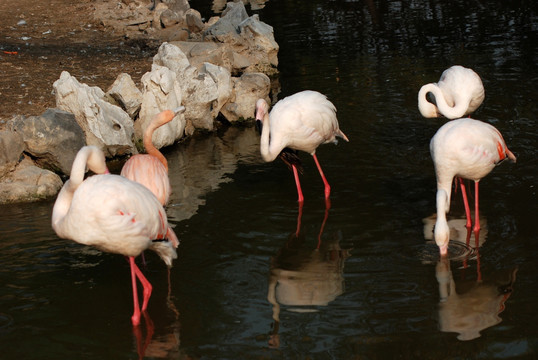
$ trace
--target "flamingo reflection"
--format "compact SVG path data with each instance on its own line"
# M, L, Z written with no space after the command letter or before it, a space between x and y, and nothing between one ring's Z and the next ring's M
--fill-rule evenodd
M315 247L309 246L302 229L302 209L300 205L296 231L290 234L285 244L271 260L270 276L268 290L268 301L273 305L273 327L269 342L270 347L278 348L280 341L278 332L280 323L280 305L289 306L288 311L303 312L315 312L317 306L326 306L344 292L344 285L343 270L345 259L350 256L349 250L345 250L340 247L341 234L330 240L322 240L322 236L328 217L329 208L326 208L323 220L317 238L317 243Z
M497 272L483 279L480 270L479 254L477 251L477 280L462 279L455 282L450 266L450 260L446 257L441 257L436 267L436 277L439 284L440 303L438 308L439 322L439 327L442 332L454 332L459 334L457 338L463 341L471 340L480 337L480 332L488 328L499 324L502 320L499 315L505 308L505 303L513 291L513 285L516 279L517 268Z

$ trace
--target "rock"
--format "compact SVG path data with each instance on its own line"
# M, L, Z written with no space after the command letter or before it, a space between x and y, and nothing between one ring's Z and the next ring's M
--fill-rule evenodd
M185 16L186 25L191 32L196 33L201 32L204 28L204 24L202 20L201 15L197 10L193 9L190 9L186 11Z
M84 131L87 145L94 145L100 148L109 157L137 153L136 149L133 143L134 128L133 123L128 114L119 107L111 104L105 100L105 94L99 87L91 87L86 84L82 84L64 70L61 74L60 79L54 82L53 86L56 96L56 103L58 108L73 113L78 124Z
M152 71L143 75L141 80L143 85L143 98L139 118L135 123L135 132L137 141L141 141L145 130L155 115L164 110L178 108L182 103L182 93L181 88L176 78L176 74L168 68L153 64ZM172 144L183 136L186 123L184 114L179 114L172 121L160 127L154 132L153 139L153 144L158 148Z
M162 0L162 2L166 4L168 8L174 11L179 14L183 14L187 12L190 8L190 6L188 0Z
M32 156L36 164L43 168L56 172L60 172L66 175L70 174L72 164L77 153L85 144L85 138L84 133L77 123L73 114L57 109L48 109L40 116L31 116L27 118L16 118L10 121L9 126L14 133L20 134L26 146L25 151Z
M232 122L240 120L244 120L250 118L254 118L255 107L256 101L260 98L265 98L268 96L270 88L270 80L268 76L262 73L245 73L239 78L233 78L234 86L234 96L232 100L222 107L221 112L228 121Z
M26 202L39 200L55 196L63 185L62 181L58 175L48 170L41 169L33 164L29 158L24 158L15 169L15 171L11 173L0 182L0 203Z
M127 113L133 120L138 114L142 101L142 93L136 86L130 75L125 73L122 73L117 77L115 81L108 90L106 94L114 99Z
M206 62L203 66L200 72L209 75L217 86L217 98L211 109L211 115L214 119L217 117L225 103L229 101L233 94L233 83L232 78L230 72L226 68L219 66Z
M274 38L273 28L271 26L260 21L258 15L253 15L241 23L239 26L241 36L248 49L246 53L252 63L261 65L260 72L265 66L270 65L276 68L278 64L278 53L279 47Z
M208 62L220 66L225 67L230 73L234 73L234 54L230 47L225 44L210 42L178 41L176 42L172 42L171 44L178 47L183 53L187 62L197 69L201 69L204 63Z
M221 42L228 42L230 38L237 37L239 33L239 24L248 18L248 15L242 2L229 2L221 17L216 23L211 26L204 32L207 37L213 38Z
M168 28L173 26L179 23L182 19L179 14L169 9L166 9L161 13L160 18L160 22L163 28Z
M211 114L213 102L217 100L218 94L217 86L212 77L205 73L201 73L195 68L191 66L185 54L175 45L168 43L163 43L154 58L154 65L167 67L176 74L176 78L184 96L183 103L185 104L186 110L184 115L187 120L185 131L186 135L191 135L195 129L199 129L214 130L214 119Z
M20 160L25 147L23 139L21 135L17 133L10 131L4 130L0 132L0 179L7 175L7 173L13 171Z

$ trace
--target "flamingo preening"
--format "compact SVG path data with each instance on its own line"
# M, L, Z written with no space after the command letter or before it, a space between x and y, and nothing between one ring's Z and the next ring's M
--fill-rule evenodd
M53 208L52 219L52 226L59 237L76 241L81 244L94 246L103 251L125 255L129 258L133 291L134 312L131 319L134 326L140 325L140 311L136 280L140 280L144 289L144 297L141 310L145 313L152 290L152 286L139 269L134 260L141 252L147 249L154 250L170 268L173 259L177 258L176 248L179 240L168 224L166 214L159 201L151 191L144 186L121 176L108 174L103 152L94 146L85 146L78 153L73 163L70 178L64 185L59 194ZM84 180L86 167L97 174Z
M457 65L449 68L443 72L438 83L430 83L422 86L418 94L418 105L421 115L427 118L434 118L442 115L449 119L453 119L460 118L473 112L481 105L485 96L484 88L480 76L470 69ZM435 104L428 101L427 96L429 92L435 96Z
M287 97L277 102L269 114L269 104L263 99L259 99L256 104L256 119L262 126L260 148L263 159L267 162L272 161L286 149L300 150L310 153L313 157L325 186L325 198L328 203L330 192L330 186L323 172L316 155L316 150L319 145L329 143L336 143L337 136L349 141L346 135L340 130L336 115L336 107L320 92L306 90ZM304 200L298 174L297 164L291 163L297 187L299 204L303 204Z
M442 255L446 255L449 239L449 228L447 223L446 214L449 210L452 182L454 177L469 179L475 181L475 224L473 229L476 234L480 230L479 217L479 181L493 170L493 168L503 160L507 158L515 162L517 157L508 149L500 132L492 125L476 120L468 118L463 118L448 122L441 127L432 138L430 144L430 151L434 163L437 181L437 193L436 197L437 211L437 219L434 231L434 237ZM463 185L462 187L468 224L470 228L470 211Z
M171 193L171 187L168 175L168 164L166 159L162 153L155 147L152 141L152 136L155 130L161 126L171 121L176 115L185 111L185 107L182 106L176 109L163 111L156 115L145 130L143 136L143 143L146 150L147 154L138 154L131 157L124 165L121 172L121 175L131 180L142 184L152 191L159 200L163 206L167 204Z

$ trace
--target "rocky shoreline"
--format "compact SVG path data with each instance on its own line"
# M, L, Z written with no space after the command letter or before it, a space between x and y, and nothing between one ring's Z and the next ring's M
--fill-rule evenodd
M129 38L144 36L157 40L164 39L153 59L151 70L142 76L141 83L137 86L128 73L121 73L106 91L83 83L64 70L53 86L56 103L56 108L46 110L42 115L26 117L19 115L9 120L0 132L0 203L25 202L38 200L55 196L63 184L62 179L69 175L71 164L78 150L85 145L96 145L110 158L133 155L140 152L142 133L153 116L163 110L185 105L186 112L156 131L153 140L157 148L170 145L198 131L214 131L219 117L230 123L240 122L253 117L256 100L260 98L270 100L271 78L277 73L278 57L278 45L274 39L272 27L260 21L257 15L249 16L242 2L229 2L220 16L203 21L198 11L190 8L186 0L158 2L153 10L148 9L148 2L134 1L122 1L119 11L105 11L107 7L95 7L95 16L101 17L102 25L123 33Z

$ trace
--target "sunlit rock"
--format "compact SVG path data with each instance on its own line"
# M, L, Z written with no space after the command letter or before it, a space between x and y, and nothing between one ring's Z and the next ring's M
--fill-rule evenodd
M182 90L176 78L176 74L166 67L153 64L151 72L144 74L141 80L143 87L143 98L139 118L135 123L135 131L137 142L142 139L143 133L155 115L164 110L168 109L172 110L182 105ZM183 114L179 114L173 120L157 129L153 135L153 144L158 148L170 145L183 136L186 123L185 118Z
M242 120L254 117L255 105L257 100L261 98L266 98L269 93L270 87L270 80L268 76L262 73L246 73L238 78L233 77L234 87L234 95L232 99L222 107L221 112L228 121L233 122L238 120Z
M129 74L121 73L116 79L112 85L111 85L106 94L113 98L129 115L131 118L135 118L138 114L142 101L142 92L139 90Z
M20 117L14 118L9 122L9 126L14 133L20 134L25 144L25 152L31 155L37 165L43 168L68 175L70 174L71 167L78 150L85 145L85 138L84 133L76 121L73 114L57 109L48 109L41 116Z
M82 84L78 81L66 71L63 71L59 80L55 81L53 85L56 97L56 104L58 108L73 113L78 124L84 131L87 145L94 145L102 149L106 156L110 157L118 155L132 154L137 153L132 140L134 132L133 122L127 113L118 106L111 104L105 100L105 94L99 87L91 87L86 84Z

